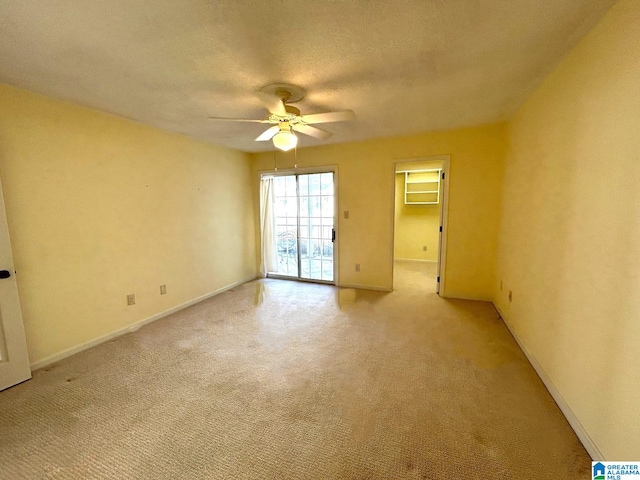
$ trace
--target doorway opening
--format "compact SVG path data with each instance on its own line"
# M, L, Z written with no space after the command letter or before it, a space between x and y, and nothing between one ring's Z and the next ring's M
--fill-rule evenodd
M269 277L294 279L324 283L335 284L335 203L334 172L330 171L309 173L287 173L263 175L261 179L261 219L262 265L263 274Z
M449 156L438 156L396 161L394 174L395 178L394 203L394 243L393 248L394 270L394 289L412 288L422 292L440 294L444 291L445 271L444 267L445 259L447 208L447 175L449 164Z

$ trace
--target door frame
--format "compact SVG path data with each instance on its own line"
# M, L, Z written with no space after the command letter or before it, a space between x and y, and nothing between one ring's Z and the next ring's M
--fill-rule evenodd
M392 167L393 182L392 195L391 226L392 233L391 252L392 288L394 284L395 268L394 262L395 234L395 210L396 188L396 178L397 164L410 163L442 162L442 174L445 178L441 178L440 207L440 219L439 223L441 230L439 238L437 269L437 276L440 280L437 283L437 294L442 297L446 296L446 254L447 246L448 216L449 191L450 179L450 160L451 156L448 154L430 156L403 158L394 160Z
M333 192L334 202L334 223L335 239L333 247L333 280L332 282L279 275L266 274L268 278L274 278L306 282L317 283L332 285L339 285L339 251L340 235L338 221L338 214L339 210L338 205L338 165L325 165L327 166L307 167L298 167L282 169L266 170L262 170L258 172L258 212L262 211L261 210L259 190L262 177L267 176L283 176L311 174L326 173L333 173L334 193ZM263 240L259 227L258 230L259 236L260 256L262 251L262 244Z

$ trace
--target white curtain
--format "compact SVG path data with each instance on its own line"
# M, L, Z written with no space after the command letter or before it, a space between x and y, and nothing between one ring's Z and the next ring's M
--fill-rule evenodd
M260 213L261 245L261 256L260 273L265 278L268 272L276 272L278 267L277 264L277 241L274 212L274 179L271 175L266 177L262 177L260 185Z

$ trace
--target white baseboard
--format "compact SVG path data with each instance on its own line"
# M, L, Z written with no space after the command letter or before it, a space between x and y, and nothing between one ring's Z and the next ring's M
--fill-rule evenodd
M342 283L335 285L341 288L350 288L368 290L387 292L391 292L392 290L391 288L385 287L373 286L367 285L353 284L349 284Z
M437 260L423 259L419 259L401 258L394 258L394 261L409 262L431 263L437 263Z
M488 298L482 297L473 297L464 295L452 294L445 292L441 292L440 295L442 298L451 299L463 300L474 301L479 301L492 303L492 300Z
M152 322L170 315L214 296L218 295L238 286L258 278L256 275L248 278L220 288L214 291L191 300L149 317L117 330L84 343L68 349L35 362L30 365L32 371L42 368L70 356L125 334L137 331L143 326Z
M562 396L560 392L532 353L527 348L515 332L514 328L510 323L502 314L499 308L494 303L494 306L500 315L501 318L542 381L556 403L588 453L594 461L605 461L604 457L577 417Z

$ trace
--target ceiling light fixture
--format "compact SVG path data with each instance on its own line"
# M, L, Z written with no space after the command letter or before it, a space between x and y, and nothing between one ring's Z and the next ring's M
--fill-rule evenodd
M296 147L298 139L296 135L289 129L282 129L274 136L272 140L275 147L283 151L288 151Z

